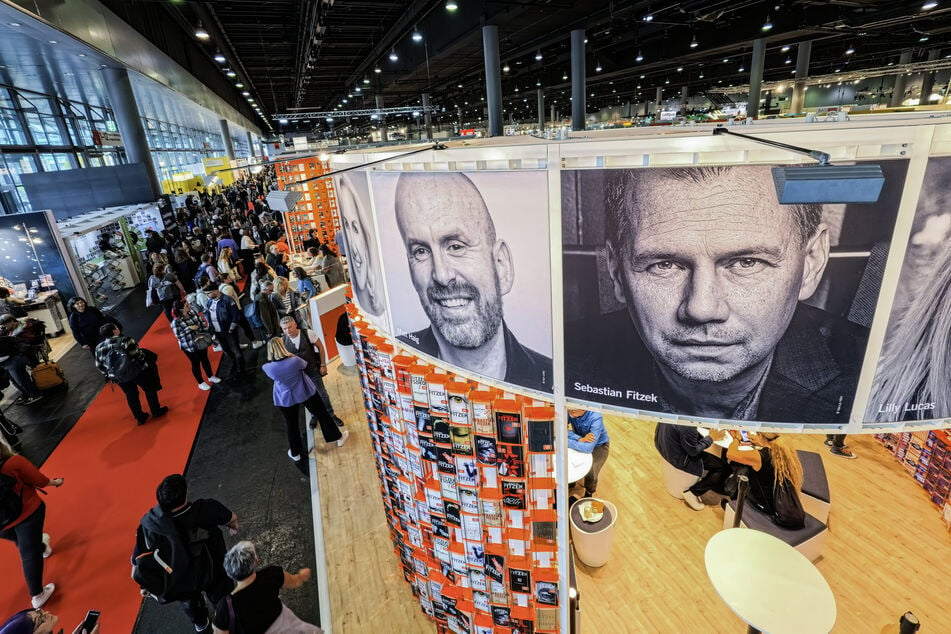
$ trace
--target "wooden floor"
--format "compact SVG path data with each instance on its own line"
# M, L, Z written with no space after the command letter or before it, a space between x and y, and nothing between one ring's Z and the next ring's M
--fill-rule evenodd
M666 494L661 484L659 458L653 446L653 423L607 417L612 452L601 474L598 495L617 504L620 518L611 560L599 570L578 564L583 633L738 633L746 626L721 602L707 579L702 559L706 541L721 528L722 512L717 506L698 512ZM853 461L830 456L821 436L794 436L795 447L822 452L833 496L830 529L823 558L817 564L836 596L838 611L835 633L874 634L897 631L898 616L909 610L919 616L923 632L951 632L948 589L951 585L951 538L934 506L893 457L871 436L850 436L849 443L860 457ZM420 610L400 572L398 559L390 545L357 377L338 373L339 361L331 367L327 383L338 415L350 424L351 439L343 449L319 449L318 463L329 574L334 634L386 631L402 634L433 633L436 628Z
M340 361L332 363L325 381L337 415L345 421L352 434L343 448L326 448L318 431L314 441L318 449L317 461L334 634L350 634L387 631L396 634L433 634L435 625L421 610L402 574L398 557L393 550L386 522L371 442L364 412L359 376L339 373Z

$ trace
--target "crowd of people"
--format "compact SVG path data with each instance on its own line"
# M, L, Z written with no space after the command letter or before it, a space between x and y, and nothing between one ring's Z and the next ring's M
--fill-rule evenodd
M331 287L347 282L334 248L320 242L314 230L303 243L308 252L302 261L293 261L279 214L269 211L264 196L273 186L273 171L266 170L217 192L203 191L185 198L170 229L146 231L145 245L151 274L146 281L146 306L161 307L181 351L187 358L198 389L206 392L222 381L208 356L213 346L230 359L229 379L247 378L250 365L244 351L267 347L262 372L273 381L273 402L285 425L290 460L308 478L307 445L301 429L300 406L312 416L311 428L320 427L324 441L340 447L350 434L336 414L323 381L328 363L319 338L309 327L308 300L323 289L317 277ZM219 527L238 533L237 517L217 500L189 500L183 475L165 477L156 492L158 504L142 519L132 563L143 592L166 602L179 601L198 632L270 632L276 623L299 632L320 632L319 628L302 622L281 603L277 590L297 587L311 578L308 568L292 574L273 566L259 569L254 546L245 540L227 552ZM55 584L43 582L43 560L52 554L49 535L44 533L45 505L37 492L64 484L62 478L49 478L15 450L3 427L7 442L0 442L0 495L6 486L22 502L18 512L6 520L0 516L0 537L17 545L33 609L16 614L0 630L53 631L57 617L41 610L55 590ZM78 297L67 302L71 332L78 345L89 351L97 369L124 392L131 414L139 426L168 412L158 397L162 388L159 356L123 334L120 322ZM20 390L22 403L30 404L43 397L29 374L37 356L29 324L16 316L9 292L0 301L7 311L0 315L0 372ZM180 575L156 587L149 578L147 560L159 547L176 561ZM140 392L145 393L148 409L141 407Z

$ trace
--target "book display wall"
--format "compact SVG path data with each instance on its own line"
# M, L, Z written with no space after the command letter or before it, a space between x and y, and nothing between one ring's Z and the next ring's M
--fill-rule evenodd
M285 223L288 233L288 243L295 253L303 250L303 243L311 229L317 230L321 242L334 244L336 233L340 229L336 211L337 205L331 177L304 183L298 187L302 197L291 211L285 213ZM328 173L330 169L328 162L315 157L289 160L278 165L276 174L279 185L282 190L292 184Z
M558 632L557 514L555 508L554 407L520 395L479 387L398 347L376 332L351 305L350 318L369 426L391 538L405 578L423 611L433 619L438 633L505 634Z
M876 438L897 458L919 486L923 487L933 503L941 510L950 531L951 529L951 434L943 430L877 434Z

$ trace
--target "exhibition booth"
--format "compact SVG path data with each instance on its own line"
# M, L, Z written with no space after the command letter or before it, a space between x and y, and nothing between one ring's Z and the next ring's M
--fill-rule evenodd
M145 240L145 230L150 229L161 231L164 227L162 216L157 204L149 203L108 208L83 213L57 222L57 227L72 265L79 275L78 293L101 310L107 312L120 303L135 285L147 279L148 275Z
M951 520L948 436L951 402L944 373L951 294L951 227L945 206L951 162L951 125L928 115L895 114L825 122L760 122L734 131L831 155L831 164L797 184L809 159L795 152L713 132L713 125L576 133L561 143L523 137L483 140L401 156L413 147L332 156L333 171L385 161L335 177L335 189L352 193L338 201L354 302L349 311L384 507L399 567L412 595L440 632L572 632L581 595L583 629L618 632L616 618L639 624L629 631L713 631L703 617L670 614L689 602L711 613L723 630L828 631L836 621L857 632L855 594L845 582L855 570L845 557L873 565L877 541L862 543L861 507L887 501L870 482L894 482L910 497L891 504L913 508L940 560L948 555L941 512ZM784 435L802 457L809 535L784 533L746 513L741 524L774 540L712 538L732 523L731 504L695 513L665 490L665 467L652 442L657 423ZM738 562L737 549L785 556L801 574L786 595L824 606L809 623L778 625L750 604L766 600L776 579L760 574L755 600L734 598L736 583L723 568ZM567 506L577 460L567 451L566 405L603 413L612 446L594 501ZM830 458L824 434L848 434L862 450L894 453L902 464ZM896 622L906 607L878 594L879 607L865 610L864 624ZM946 620L923 594L921 611ZM876 183L855 183L859 173L873 173ZM888 570L902 588L908 571ZM751 571L766 560L752 556Z
M44 321L47 327L47 333L54 336L63 333L66 327L65 301L75 294L74 276L71 272L71 263L64 259L58 233L52 213L47 210L20 214L0 216L0 286L11 290L14 297L21 302L27 316Z

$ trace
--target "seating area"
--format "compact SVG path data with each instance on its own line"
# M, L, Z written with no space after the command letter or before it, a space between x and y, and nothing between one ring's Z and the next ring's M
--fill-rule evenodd
M740 526L764 532L780 539L796 549L810 560L814 562L822 556L828 530L828 526L812 515L807 512L804 529L793 530L782 527L772 522L770 518L751 505L745 504L743 511ZM729 528L733 526L736 508L736 500L730 500L724 509L723 528Z

